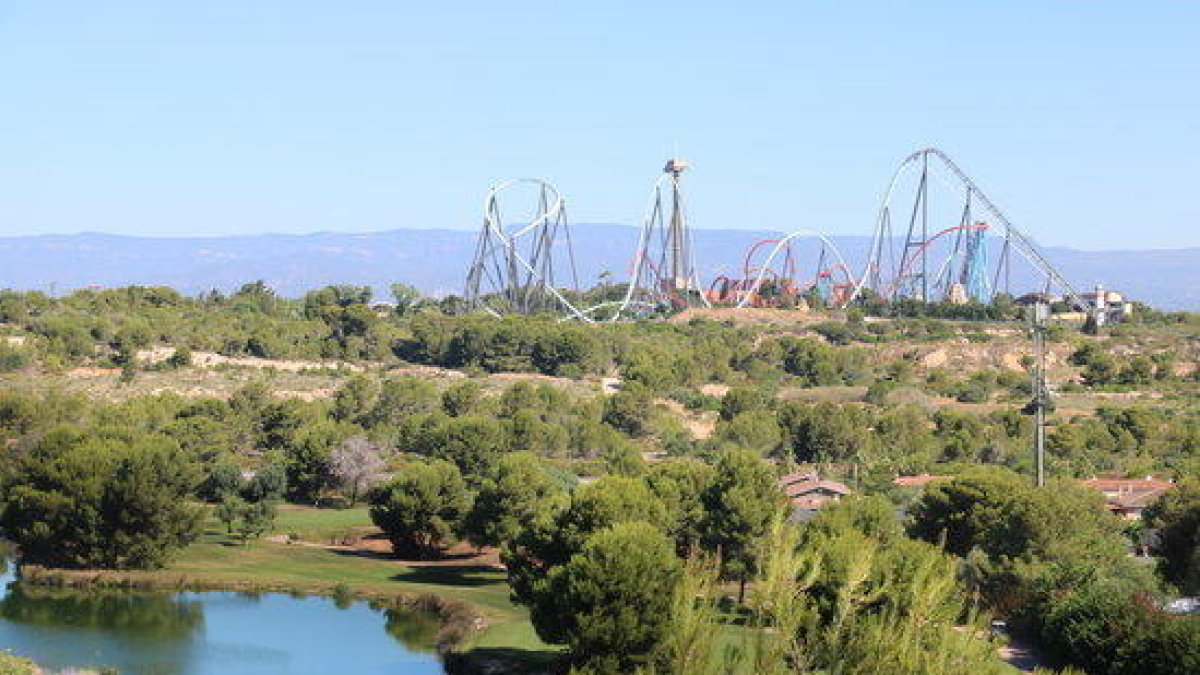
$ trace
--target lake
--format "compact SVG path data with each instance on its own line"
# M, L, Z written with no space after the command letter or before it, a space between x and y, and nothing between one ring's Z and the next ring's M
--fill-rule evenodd
M112 667L123 673L162 675L220 674L224 675L337 673L356 674L439 674L444 671L432 648L439 620L430 614L375 609L364 602L340 603L324 597L222 592L166 593L70 590L16 585L10 565L0 577L0 648L32 659L47 668Z

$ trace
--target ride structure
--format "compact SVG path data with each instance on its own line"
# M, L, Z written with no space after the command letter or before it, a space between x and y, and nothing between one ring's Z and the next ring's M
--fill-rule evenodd
M1031 282L1045 294L1057 289L1072 305L1086 310L1090 305L1039 251L1033 241L1016 227L986 194L948 155L935 148L924 148L909 155L897 167L882 198L868 257L852 295L855 299L869 295L886 302L913 300L925 302L990 302L999 292L1011 293L1014 274L1024 284ZM989 249L999 246L999 252L992 254Z
M655 181L632 262L628 287L624 298L616 303L617 309L611 318L636 318L701 306L710 306L699 280L693 251L692 236L680 180L681 176L690 166L686 161L672 157L665 165L661 176Z
M531 314L544 313L590 321L586 314L573 304L573 299L581 297L564 197L554 186L541 179L523 178L502 181L492 186L485 199L483 224L466 280L464 299L469 310L482 311L497 317L513 314ZM507 225L503 207L508 200L526 200L526 216Z
M934 147L912 153L899 163L883 195L861 274L855 275L830 238L820 232L801 230L757 241L744 254L740 276L720 276L708 287L701 286L681 178L690 165L679 158L670 159L654 182L624 287L606 284L584 292L579 285L565 201L554 185L539 179L513 179L494 184L485 198L483 225L467 276L464 297L466 308L499 317L511 314L553 314L561 319L587 322L662 317L693 307L730 306L735 308L846 307L854 303L991 303L1000 292L1011 295L1014 282L1024 289L1037 291L1017 300L1062 300L1080 310L1096 313L1109 296L1097 290L1095 304L1068 282L980 188L949 156ZM516 201L525 205L527 216L508 221L503 206Z
M718 276L710 286L707 295L711 303L744 307L771 308L823 305L829 307L843 307L850 301L857 284L849 266L831 239L822 233L806 230L799 230L788 234L757 241L748 248L744 257L741 278ZM800 260L815 258L815 266L804 268L812 271L804 276L800 276ZM816 251L798 251L796 243L817 243ZM767 251L765 258L760 258L763 250Z

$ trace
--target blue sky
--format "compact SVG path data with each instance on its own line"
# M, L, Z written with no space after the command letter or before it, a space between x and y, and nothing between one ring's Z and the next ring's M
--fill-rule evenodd
M688 178L691 219L697 227L820 229L836 234L869 234L878 199L896 162L914 148L934 144L954 156L1022 228L1044 243L1090 249L1200 246L1200 52L1198 3L1054 3L564 2L451 3L258 1L152 2L0 2L0 235L83 231L175 235L477 227L486 186L501 177L535 175L551 179L567 196L575 222L638 222L651 180L675 148L695 166Z

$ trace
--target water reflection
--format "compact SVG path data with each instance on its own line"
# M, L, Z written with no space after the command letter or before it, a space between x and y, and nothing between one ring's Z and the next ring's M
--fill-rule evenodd
M356 601L339 610L333 599L273 594L218 592L168 594L130 591L95 591L34 587L11 582L12 568L0 577L0 647L28 657L53 670L86 667L112 667L123 673L163 675L248 675L262 673L442 673L442 668L433 652L439 621L433 614L412 611L375 609Z
M123 591L81 591L33 587L14 582L0 603L0 618L28 625L98 630L137 635L141 639L166 640L182 640L203 626L204 614L202 603L197 601L183 601L166 594L141 593L137 594Z
M440 627L440 621L438 617L430 613L411 610L389 609L385 612L386 618L385 628L386 632L407 649L414 652L431 654L435 652L436 637Z

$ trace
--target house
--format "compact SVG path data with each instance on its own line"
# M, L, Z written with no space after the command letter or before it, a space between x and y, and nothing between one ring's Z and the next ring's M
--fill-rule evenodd
M821 479L818 474L801 472L785 475L779 479L779 484L792 503L797 515L806 514L819 510L828 502L835 501L852 494L852 490L840 482Z
M1082 481L1083 484L1099 491L1104 495L1107 509L1126 519L1134 520L1140 519L1145 508L1174 486L1173 482L1156 479L1151 476L1138 479L1114 478L1095 478Z
M929 484L934 482L951 480L954 477L943 475L932 475L925 473L919 475L905 476L898 476L893 480L893 484L899 487L906 488L923 488Z

